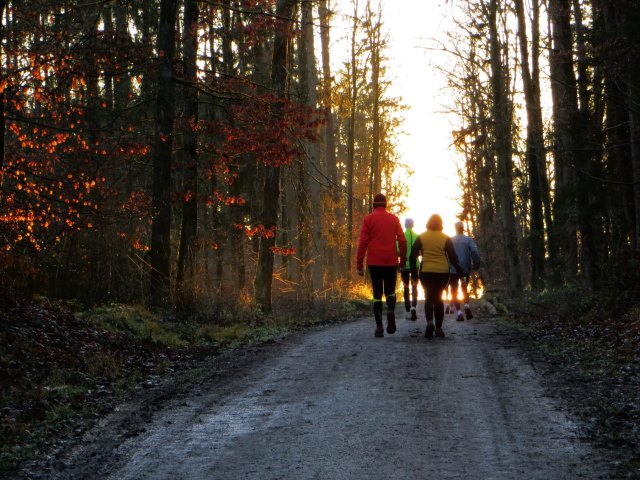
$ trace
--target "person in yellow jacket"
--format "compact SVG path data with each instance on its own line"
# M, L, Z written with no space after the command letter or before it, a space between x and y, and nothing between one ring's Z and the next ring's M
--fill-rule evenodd
M409 260L411 265L412 272L418 276L425 293L425 314L427 322L425 337L430 339L434 336L443 338L445 335L442 329L444 314L444 302L442 296L448 285L450 264L453 265L458 274L463 278L463 271L450 237L443 233L443 224L441 216L435 213L429 219L426 226L427 230L419 235L412 247ZM417 257L421 257L420 269L418 274Z
M404 302L406 314L405 319L415 321L417 318L417 313L416 311L418 292L417 288L419 279L416 273L412 275L411 266L408 256L407 260L401 269L401 277L404 289ZM414 220L410 218L406 218L404 223L405 227L404 235L407 243L407 252L410 252L413 245L418 237L418 235L413 231L414 224Z

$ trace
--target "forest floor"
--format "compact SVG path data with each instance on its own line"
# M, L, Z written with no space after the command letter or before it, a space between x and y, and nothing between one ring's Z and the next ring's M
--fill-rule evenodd
M195 396L207 398L232 391L232 383L246 377L260 365L279 357L301 334L290 335L291 329L268 328L262 334L244 338L233 348L215 342L197 347L165 347L157 341L141 341L131 335L106 331L100 326L61 310L36 304L7 310L0 315L0 380L2 388L0 411L2 445L0 478L82 478L99 464L115 466L122 458L109 458L130 439L142 440L170 408L191 403ZM473 331L459 331L454 339L477 339L478 330L496 324L498 334L487 329L487 338L495 339L532 365L547 395L557 398L565 410L582 425L580 436L604 455L614 476L601 478L640 478L640 319L637 311L599 322L559 319L556 313L550 315L535 313L536 308L527 308L526 312L491 318L485 313ZM404 339L418 343L416 331L407 323ZM331 351L336 335L323 349ZM404 337L400 330L395 338ZM15 469L22 462L20 473Z

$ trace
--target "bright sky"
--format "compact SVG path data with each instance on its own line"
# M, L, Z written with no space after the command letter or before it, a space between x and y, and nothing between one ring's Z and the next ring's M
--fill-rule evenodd
M457 201L461 194L456 172L453 149L448 146L451 142L451 127L447 118L442 112L446 103L445 80L434 65L442 65L449 60L444 54L427 48L436 46L434 39L446 43L444 36L445 30L450 23L450 6L444 5L444 0L379 0L383 6L383 31L388 35L387 64L387 74L392 83L390 95L400 97L409 110L403 113L405 120L403 129L406 134L399 138L398 151L404 160L415 172L408 182L408 212L401 220L402 225L407 216L415 219L415 231L422 232L430 215L436 212L443 217L445 233L453 234L456 215L460 210ZM349 14L353 11L352 0L337 0L338 10ZM332 32L332 42L338 42L347 33L343 30ZM365 0L360 0L361 10Z

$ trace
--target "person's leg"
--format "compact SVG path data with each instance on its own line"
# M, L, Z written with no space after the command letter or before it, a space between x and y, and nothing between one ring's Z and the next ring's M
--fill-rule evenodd
M455 306L456 310L460 310L460 302L458 298L459 290L459 275L456 273L450 274L449 281L449 285L451 289L451 293L454 306Z
M394 265L390 267L384 267L384 273L383 277L385 298L387 306L387 332L391 334L395 333L396 329L395 320L396 292L397 269Z
M409 283L410 279L410 271L402 270L401 273L401 278L403 285L403 291L405 310L407 314L406 317L408 320L410 317L410 310L411 306L410 299L410 287Z
M429 274L422 272L420 275L420 281L422 285L424 293L425 299L425 309L424 307L425 314L426 321L433 320L433 302L430 293L429 278Z
M466 286L463 290L464 300L464 312L467 319L468 320L472 319L473 317L469 304L469 299L468 286L470 279L470 274L466 274L464 278L466 282L467 288Z
M384 332L382 318L382 314L383 306L382 302L383 288L383 274L382 267L376 266L368 266L371 280L373 295L373 308L376 327L375 335L380 337L384 336L383 333Z
M430 338L433 336L434 328L433 320L434 314L435 295L436 293L434 289L433 278L433 274L424 272L420 274L420 279L425 291L425 315L427 323L427 327L425 333L425 338Z
M453 303L455 307L455 311L451 313L455 313L457 321L465 320L461 310L461 303L459 298L459 294L460 290L459 281L462 278L457 274L451 274L449 278L449 284L451 288L452 294Z
M438 273L433 275L433 289L435 290L434 307L434 312L436 333L439 336L444 336L441 330L444 317L444 301L442 296L447 287L449 280L449 273Z
M416 310L418 297L418 277L412 274L410 279L411 285L411 315L410 320L417 320L417 314Z

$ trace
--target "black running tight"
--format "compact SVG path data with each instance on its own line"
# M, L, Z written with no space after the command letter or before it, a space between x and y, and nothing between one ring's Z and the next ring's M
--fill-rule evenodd
M444 316L444 302L442 296L448 285L449 279L449 273L420 272L419 278L425 294L425 314L427 321L431 321L435 318L435 326L438 328L442 327Z
M373 302L374 314L377 321L382 319L382 296L384 292L388 312L394 312L396 301L395 293L397 273L397 267L393 266L372 266L368 266L371 279L373 294Z
M403 283L404 293L404 299L405 309L408 313L411 307L416 307L417 303L418 294L417 287L418 279L413 276L409 270L403 270L401 273L401 278Z

